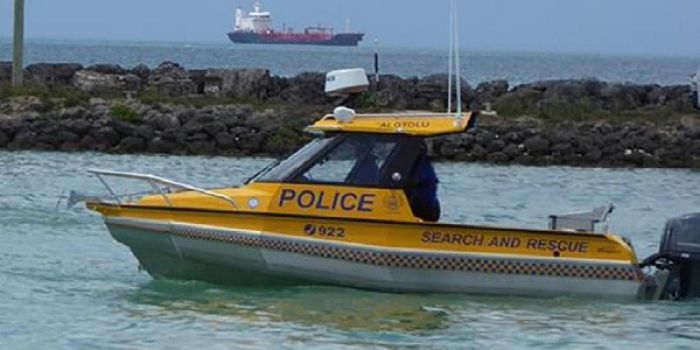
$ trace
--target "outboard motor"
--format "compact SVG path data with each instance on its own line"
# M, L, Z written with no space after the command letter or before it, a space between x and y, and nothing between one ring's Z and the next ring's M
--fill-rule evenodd
M657 267L656 279L657 289L655 297L661 299L674 300L692 298L700 298L700 213L693 213L670 219L667 221L659 248L659 252L647 258L641 263L642 267L653 266Z

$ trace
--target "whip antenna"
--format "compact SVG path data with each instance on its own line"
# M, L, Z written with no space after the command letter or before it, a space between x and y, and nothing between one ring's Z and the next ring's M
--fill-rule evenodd
M460 72L459 55L459 23L457 13L457 0L450 0L450 42L449 65L447 72L447 113L452 113L452 79L455 79L455 92L457 96L455 118L462 118L462 81Z
M450 0L449 5L449 39L448 70L448 92L447 113L452 113L452 85L453 75L452 71L453 67L453 46L454 42L453 23L453 6L454 0Z
M449 57L448 80L448 113L452 113L452 105L453 87L452 80L455 79L456 107L455 118L462 118L462 107L461 84L460 59L459 42L459 37L458 33L459 29L457 0L450 0L449 35Z
M458 5L457 0L453 0L453 7L454 17L453 21L454 35L454 49L455 71L456 86L457 100L457 118L462 118L462 107L461 84L460 57L459 44L459 34L458 11Z

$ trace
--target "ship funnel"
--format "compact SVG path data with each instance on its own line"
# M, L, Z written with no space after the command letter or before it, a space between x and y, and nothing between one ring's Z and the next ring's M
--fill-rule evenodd
M330 96L348 96L368 91L369 83L365 70L361 68L357 68L355 69L348 69L331 71L326 74L325 93Z

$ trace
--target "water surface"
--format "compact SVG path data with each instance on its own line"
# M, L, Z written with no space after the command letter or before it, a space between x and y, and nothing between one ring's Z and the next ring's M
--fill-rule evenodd
M159 174L181 181L207 186L238 183L270 159L246 158L110 155L84 153L0 152L0 349L147 349L312 348L365 349L433 348L437 349L590 348L603 349L652 348L697 349L700 345L700 303L650 303L564 298L548 299L454 295L383 294L346 288L305 286L268 288L224 287L189 281L153 280L142 271L128 249L112 240L99 217L82 209L56 210L57 196L70 189L92 192L102 190L97 180L85 174L86 168L106 168ZM641 257L655 251L665 219L678 214L700 210L700 172L687 170L626 170L492 166L458 163L441 163L436 167L442 179L441 191L446 221L483 224L545 227L548 214L588 208L610 201L618 205L612 221L614 230L632 239Z
M267 68L275 75L289 76L308 71L319 72L352 67L361 67L373 72L373 48L369 45L358 47L339 47L240 45L229 43L205 44L68 40L27 40L24 60L27 64L45 62L73 62L88 65L98 63L113 63L128 67L142 63L153 67L164 61L175 61L190 69L219 68ZM540 80L594 78L607 81L653 84L688 84L691 74L700 68L700 57L655 57L583 54L496 52L465 50L461 54L462 76L472 84L495 79L505 79L514 84ZM446 73L448 65L447 50L381 47L381 72L406 77ZM0 38L0 61L10 61L12 52L10 40Z

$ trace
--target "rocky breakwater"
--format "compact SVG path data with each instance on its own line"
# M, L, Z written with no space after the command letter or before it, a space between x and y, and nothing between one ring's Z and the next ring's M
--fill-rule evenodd
M42 103L36 98L13 99L12 105L23 118L0 116L0 149L23 150L93 151L115 153L150 153L206 155L276 155L290 152L308 140L301 130L311 121L308 114L296 109L255 109L247 105L210 106L201 108L173 105L148 105L135 102L127 104L101 101L95 101L88 106L80 106L40 113L31 110L34 105Z
M659 124L629 121L618 123L603 121L564 122L550 123L527 117L511 119L495 118L491 120L485 118L476 132L460 135L454 135L435 142L433 146L436 154L442 159L486 162L502 164L591 166L606 167L649 167L700 168L700 119L686 118L677 123Z
M166 62L155 68L140 66L128 69L115 65L40 64L26 67L29 88L19 91L6 88L10 65L0 63L0 149L17 150L29 149L73 151L88 150L105 152L228 155L278 155L290 152L308 140L302 129L338 103L323 94L324 74L304 73L294 77L277 77L262 69L226 69L188 70L174 63ZM435 140L431 147L435 158L448 160L545 165L652 167L700 167L700 114L692 107L689 87L610 83L593 80L539 81L511 87L506 81L484 82L472 87L465 80L462 95L465 108L477 110L489 105L498 112L499 117L483 116L476 131ZM445 74L421 78L383 77L369 92L342 102L364 111L421 110L445 110L447 83Z

